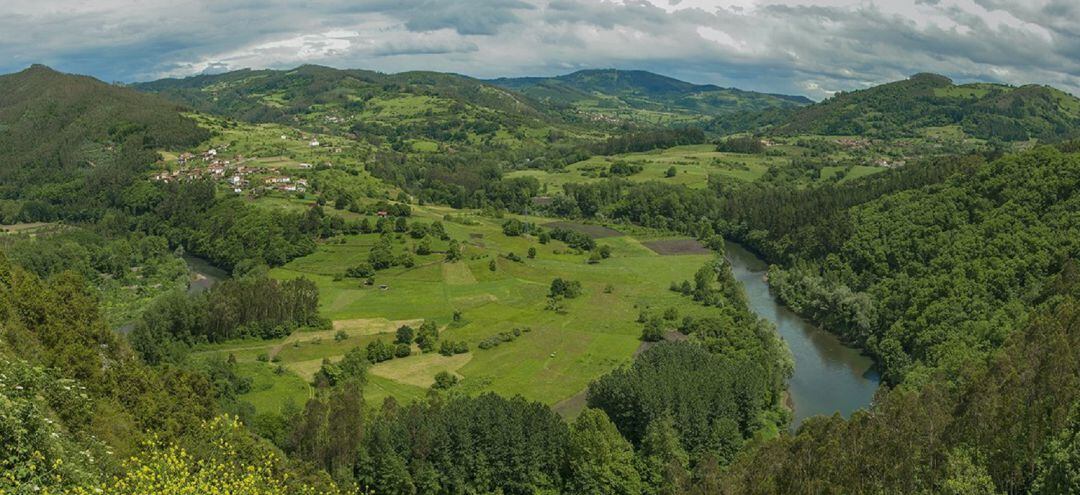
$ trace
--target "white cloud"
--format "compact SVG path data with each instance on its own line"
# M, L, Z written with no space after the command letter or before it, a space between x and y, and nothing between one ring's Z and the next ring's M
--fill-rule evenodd
M643 68L698 82L823 97L837 90L855 89L925 71L944 73L957 79L1050 84L1080 93L1080 4L1074 0L723 0L419 0L191 0L6 0L0 10L0 67L9 72L39 62L112 80L138 80L246 67L289 67L305 63L392 71L421 69L451 71L483 77L510 75L549 75L587 67Z

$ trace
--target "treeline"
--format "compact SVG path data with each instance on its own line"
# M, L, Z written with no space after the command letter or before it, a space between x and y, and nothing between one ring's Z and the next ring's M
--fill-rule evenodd
M966 156L929 159L840 184L827 184L812 188L758 186L753 184L732 188L720 183L710 183L710 188L721 196L716 205L716 231L741 242L773 262L788 263L799 258L819 258L837 251L850 233L849 209L892 193L939 183L956 173L969 173L984 163L980 156Z
M206 291L196 294L176 292L158 298L142 314L135 324L129 336L133 348L150 364L165 362L181 362L187 348L199 343L216 342L245 337L254 337L267 339L285 337L299 326L318 326L322 324L318 316L318 289L312 281L302 278L281 282L260 273L223 281Z
M641 152L683 145L701 144L706 142L706 135L701 128L687 126L668 129L662 129L632 132L620 135L589 146L590 151L596 155L613 155L626 153Z

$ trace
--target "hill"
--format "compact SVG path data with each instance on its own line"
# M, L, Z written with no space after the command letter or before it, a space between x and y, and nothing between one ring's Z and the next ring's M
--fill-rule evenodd
M823 102L802 108L788 115L773 114L773 133L784 135L811 134L838 135L856 135L873 138L918 137L960 130L969 137L1010 141L1021 141L1030 139L1053 140L1074 135L1080 123L1080 99L1052 87L1032 85L1018 87L985 83L957 85L943 75L919 74L908 79L853 92L842 92Z
M64 74L44 66L36 65L18 73L0 76L0 157L0 214L0 219L11 221L47 220L60 215L61 209L86 215L93 205L99 192L115 173L131 173L155 161L154 150L195 143L207 137L207 133L179 112L179 107L158 97L111 85L89 77Z
M535 77L494 79L492 83L517 91L543 102L569 107L596 120L610 119L655 124L685 123L742 111L752 112L780 108L793 108L813 103L805 97L761 93L711 85L699 85L645 71L631 70L602 69L598 70L584 70L552 78Z
M465 76L433 72L413 72L386 74L363 70L340 70L321 66L305 65L292 70L241 70L222 74L163 80L133 85L136 90L155 93L202 111L256 123L276 123L298 127L310 131L353 135L372 144L403 152L448 151L464 149L513 149L557 141L563 137L585 133L559 113L523 95Z

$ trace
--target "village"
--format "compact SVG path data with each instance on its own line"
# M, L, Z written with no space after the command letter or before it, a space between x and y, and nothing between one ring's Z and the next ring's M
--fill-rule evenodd
M309 189L308 179L291 175L279 167L268 167L256 164L255 159L238 154L225 158L229 145L224 145L210 148L199 154L188 152L179 154L176 158L177 168L159 172L153 175L152 180L167 183L171 182L210 179L235 194L262 194L274 191L284 193L304 193ZM310 170L316 167L310 163L299 163L297 167L301 170ZM313 137L308 142L308 146L315 148L320 146L319 140ZM330 163L319 165L329 167ZM282 134L281 139L287 139Z

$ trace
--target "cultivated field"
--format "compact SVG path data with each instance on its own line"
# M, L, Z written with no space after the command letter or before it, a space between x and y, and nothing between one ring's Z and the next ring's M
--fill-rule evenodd
M462 243L464 259L455 263L444 262L447 241L431 241L433 254L415 257L415 267L396 267L378 272L370 286L360 279L340 277L346 269L366 261L378 234L347 236L342 243L325 243L317 252L271 271L278 278L308 277L320 287L322 314L335 322L332 330L301 332L277 341L249 341L203 349L206 353L233 354L245 372L255 377L256 390L247 396L260 411L275 410L288 399L301 403L307 386L324 359L337 360L350 349L380 339L391 342L397 327L407 323L415 328L425 319L437 321L441 340L468 342L469 352L449 357L434 353L421 354L414 344L412 355L372 366L365 398L375 405L390 395L401 402L422 397L440 370L460 376L460 390L469 393L491 391L556 404L581 392L591 380L629 361L640 344L641 324L636 321L642 310L659 312L674 306L681 314L704 315L708 310L668 290L671 281L688 279L712 254L698 250L680 256L661 256L646 246L650 234L630 235L598 226L580 226L600 237L596 242L612 247L612 256L596 264L587 264L588 253L579 252L556 240L542 245L535 236L506 237L501 230L503 219L469 216L469 225L443 220L445 214L463 217L463 212L444 208L416 207L413 222L441 221L452 238ZM563 313L546 309L549 286L555 277L582 282L582 295L566 301ZM478 344L487 337L528 327L514 340L483 350ZM418 242L405 233L393 242L395 253L413 249ZM551 223L551 219L518 217L540 225ZM538 251L534 260L525 256L531 246ZM559 408L574 415L581 406ZM522 258L520 263L507 258L510 252ZM272 372L279 364L283 369L279 375ZM454 312L460 311L460 321L454 321Z

